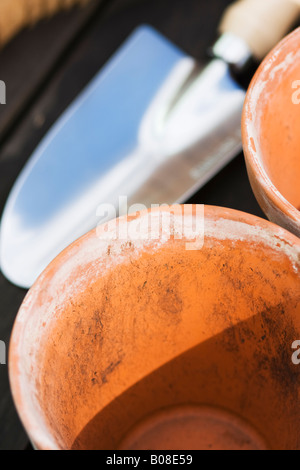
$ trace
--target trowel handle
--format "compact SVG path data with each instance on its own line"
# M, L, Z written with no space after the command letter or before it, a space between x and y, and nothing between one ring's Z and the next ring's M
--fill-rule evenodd
M230 33L234 34L242 39L246 42L255 58L262 60L270 51L289 31L300 15L300 0L239 0L229 7L225 13L220 26L220 33Z

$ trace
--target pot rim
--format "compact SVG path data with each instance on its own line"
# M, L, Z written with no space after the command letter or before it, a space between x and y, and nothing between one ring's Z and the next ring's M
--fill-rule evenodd
M38 297L47 277L51 278L51 273L55 272L53 267L60 264L63 258L75 249L79 251L85 242L96 237L96 228L71 244L54 259L40 276L29 291L22 304L16 318L11 337L9 352L9 378L14 402L24 427L34 447L43 450L62 450L50 430L38 409L32 404L26 388L25 372L22 367L22 351L27 320L31 315L33 301ZM266 237L265 244L271 246L270 238L275 238L278 245L278 239L287 245L300 260L300 239L288 231L269 221L248 213L216 206L204 205L205 220L209 219L213 221L226 220L230 222L242 223L248 226L250 240L260 244L264 240L263 235ZM182 205L177 204L168 208L164 207L140 212L139 217L148 212L174 212L182 216ZM194 214L194 209L200 205L184 205L189 210L188 214ZM126 222L128 217L124 216L119 219L120 223ZM206 236L213 238L218 238L211 234ZM229 229L225 236L230 234ZM108 222L102 226L107 226ZM238 234L234 236L238 239ZM259 239L255 238L258 234Z
M284 197L271 180L266 171L264 166L260 149L256 149L254 139L257 134L253 123L256 112L258 106L256 96L260 91L262 82L265 82L266 74L270 71L279 54L283 50L288 50L291 43L297 38L300 44L300 27L299 27L282 40L268 55L261 64L255 74L247 91L242 117L242 136L245 158L247 166L253 173L256 177L264 195L272 205L290 219L294 225L300 228L300 214L298 209L294 206Z

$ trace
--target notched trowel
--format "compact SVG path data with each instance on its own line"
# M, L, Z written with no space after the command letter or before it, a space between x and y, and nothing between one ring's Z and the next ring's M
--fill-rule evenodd
M150 27L139 27L51 129L34 153L16 182L8 200L1 223L0 258L2 271L12 282L23 287L30 287L49 262L64 248L100 222L96 212L100 204L112 204L118 207L119 197L126 196L129 204L138 203L146 205L181 202L207 181L231 160L241 149L240 122L245 93L231 75L231 66L240 74L251 56L261 59L289 29L299 14L299 6L291 0L241 0L228 9L221 25L222 35L213 48L214 58L204 70L200 71L196 61L189 57Z

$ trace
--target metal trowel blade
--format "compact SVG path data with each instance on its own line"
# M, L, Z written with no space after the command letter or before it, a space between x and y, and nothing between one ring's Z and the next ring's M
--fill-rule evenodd
M137 203L146 205L181 202L212 177L236 155L241 148L240 122L245 93L233 80L225 63L215 59L201 72L195 60L187 55L150 27L142 26L132 34L114 56L66 111L47 134L30 159L17 180L8 199L2 218L0 240L0 259L2 272L12 282L22 287L30 287L44 269L66 246L101 222L96 212L100 204L112 204L118 213L119 197L128 197L128 204Z

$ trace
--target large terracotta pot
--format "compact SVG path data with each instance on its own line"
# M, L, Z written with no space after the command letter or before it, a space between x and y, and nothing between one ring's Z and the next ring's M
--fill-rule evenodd
M264 61L258 70L252 82L247 95L244 109L242 126L244 149L249 176L252 187L258 201L263 210L270 220L286 228L300 237L300 140L300 29L297 29L277 46Z
M117 223L118 230L131 229L127 239L114 240L114 221L76 241L53 261L30 291L18 315L12 337L10 351L10 376L13 394L18 411L31 440L38 449L180 449L300 449L300 368L292 360L294 342L300 339L300 239L267 221L236 211L212 207L205 207L205 239L202 247L201 208L197 206L178 206L171 209L166 208L119 219ZM197 244L192 246L186 229L196 223ZM156 229L147 227L149 217L160 225L160 238L155 237ZM144 240L136 240L134 231L140 225Z

